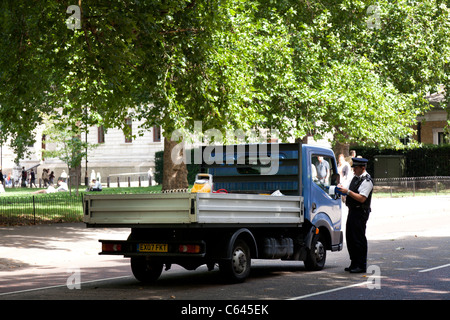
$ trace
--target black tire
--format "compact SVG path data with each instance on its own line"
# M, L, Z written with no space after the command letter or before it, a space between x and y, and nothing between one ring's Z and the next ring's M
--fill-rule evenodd
M227 282L236 283L244 282L248 276L250 272L251 266L251 259L250 250L248 246L245 241L237 239L233 245L231 259L224 260L219 263L219 269L222 275L226 278Z
M160 276L162 272L163 264L162 262L148 260L144 257L131 257L131 269L133 274L138 281L145 283L154 283Z
M304 262L305 266L308 271L318 271L323 269L325 265L326 259L326 250L323 239L319 234L314 237L311 245L311 249L308 249L306 260Z

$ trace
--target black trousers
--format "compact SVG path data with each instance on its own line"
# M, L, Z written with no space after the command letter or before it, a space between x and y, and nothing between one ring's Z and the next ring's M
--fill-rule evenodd
M357 208L353 208L349 207L349 211L346 224L346 235L347 247L350 257L351 263L351 267L358 267L366 269L367 263L367 253L368 249L367 240L365 233L366 229L366 224L369 217L370 209Z

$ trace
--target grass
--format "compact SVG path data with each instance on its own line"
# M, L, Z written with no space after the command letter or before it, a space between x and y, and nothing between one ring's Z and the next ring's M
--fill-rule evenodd
M161 185L155 185L157 186L143 187L123 187L107 188L103 188L102 193L105 194L113 194L136 193L144 193L161 192ZM32 195L32 191L33 192L40 190L44 190L47 188L5 188L5 192L2 196L21 196ZM82 194L86 193L86 186L79 186L79 193ZM76 190L73 186L71 191L72 195L76 195ZM41 194L36 195L41 197ZM61 192L57 194L62 194Z
M82 195L86 193L84 186L80 186L78 197L74 188L71 193L67 192L60 192L49 194L34 194L32 193L45 188L7 188L4 193L0 194L0 225L25 225L38 223L57 222L78 222L82 221L83 212L82 199ZM161 191L161 186L152 186L148 187L132 187L104 188L101 194L110 194L153 193Z
M83 213L82 199L80 196L70 195L67 193L60 193L32 195L31 192L20 192L11 192L0 195L0 225L12 225L31 224L49 222L77 222L81 221Z

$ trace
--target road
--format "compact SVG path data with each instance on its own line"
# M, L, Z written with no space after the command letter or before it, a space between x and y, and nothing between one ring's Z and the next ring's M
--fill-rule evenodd
M318 272L306 272L302 262L270 260L252 260L252 273L244 284L224 284L217 269L208 272L205 266L192 272L175 265L169 271L165 271L155 285L144 285L136 281L131 274L128 259L112 256L98 256L100 246L98 239L126 239L130 229L86 229L82 223L11 227L0 228L0 300L124 300L183 301L183 308L193 304L229 301L239 302L255 300L261 301L286 300L450 300L450 196L430 196L425 197L373 199L373 210L367 226L367 236L369 240L369 272L365 274L349 274L343 270L349 263L347 249L334 253L328 252L326 268ZM342 218L346 219L346 208Z

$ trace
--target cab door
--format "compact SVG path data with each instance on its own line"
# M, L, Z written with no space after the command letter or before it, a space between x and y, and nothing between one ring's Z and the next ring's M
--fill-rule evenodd
M339 178L336 161L331 150L320 148L315 148L311 147L303 155L303 160L307 165L307 176L303 175L305 191L305 217L314 225L318 227L325 226L329 229L330 234L332 238L340 232L341 226L341 198L334 195L329 195L329 190L330 186L338 184Z

